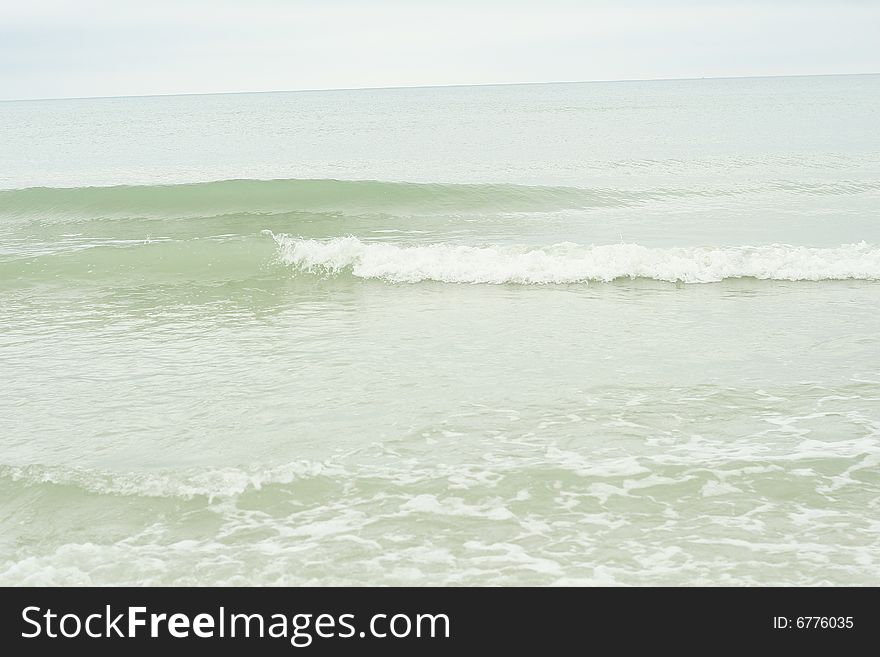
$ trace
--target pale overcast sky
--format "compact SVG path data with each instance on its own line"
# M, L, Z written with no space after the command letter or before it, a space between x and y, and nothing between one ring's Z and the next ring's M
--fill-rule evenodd
M396 86L766 75L880 72L880 0L720 0L667 2L660 0L543 0L532 2L489 0L404 1L300 0L0 0L0 99Z

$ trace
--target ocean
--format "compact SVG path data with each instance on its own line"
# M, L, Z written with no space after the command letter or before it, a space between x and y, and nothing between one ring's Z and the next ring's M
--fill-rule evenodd
M880 585L880 76L862 75L269 93L1 102L0 118L0 583L21 585L429 585Z

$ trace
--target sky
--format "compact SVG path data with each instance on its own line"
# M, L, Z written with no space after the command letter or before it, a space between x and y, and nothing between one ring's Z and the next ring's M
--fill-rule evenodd
M434 85L880 72L880 0L678 0L535 0L447 0L443 2L407 0L0 0L0 99L49 98Z

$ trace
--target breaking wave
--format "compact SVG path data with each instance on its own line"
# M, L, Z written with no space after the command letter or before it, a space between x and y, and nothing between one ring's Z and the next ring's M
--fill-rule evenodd
M880 280L880 248L863 242L832 248L817 248L776 244L764 246L651 248L635 244L585 245L562 243L546 247L502 246L467 246L442 243L412 246L365 242L351 236L325 240L302 239L284 235L275 235L281 261L298 272L328 275L347 273L358 278L383 280L396 283L434 281L450 283L523 284L566 284L640 278L683 283L708 283L739 278L796 281L851 280Z

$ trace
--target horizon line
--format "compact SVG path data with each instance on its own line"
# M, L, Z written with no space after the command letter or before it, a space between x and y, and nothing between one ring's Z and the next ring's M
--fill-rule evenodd
M637 82L666 82L712 80L757 79L851 76L863 76L880 75L880 72L859 72L855 73L817 73L754 75L708 76L694 77L642 78L546 81L479 83L431 84L376 86L286 89L235 91L185 92L109 95L44 97L0 99L0 103L13 102L30 102L76 100L105 100L131 98L150 98L229 95L300 93L334 92L341 91L364 91L461 88L480 87L519 86L622 83Z

